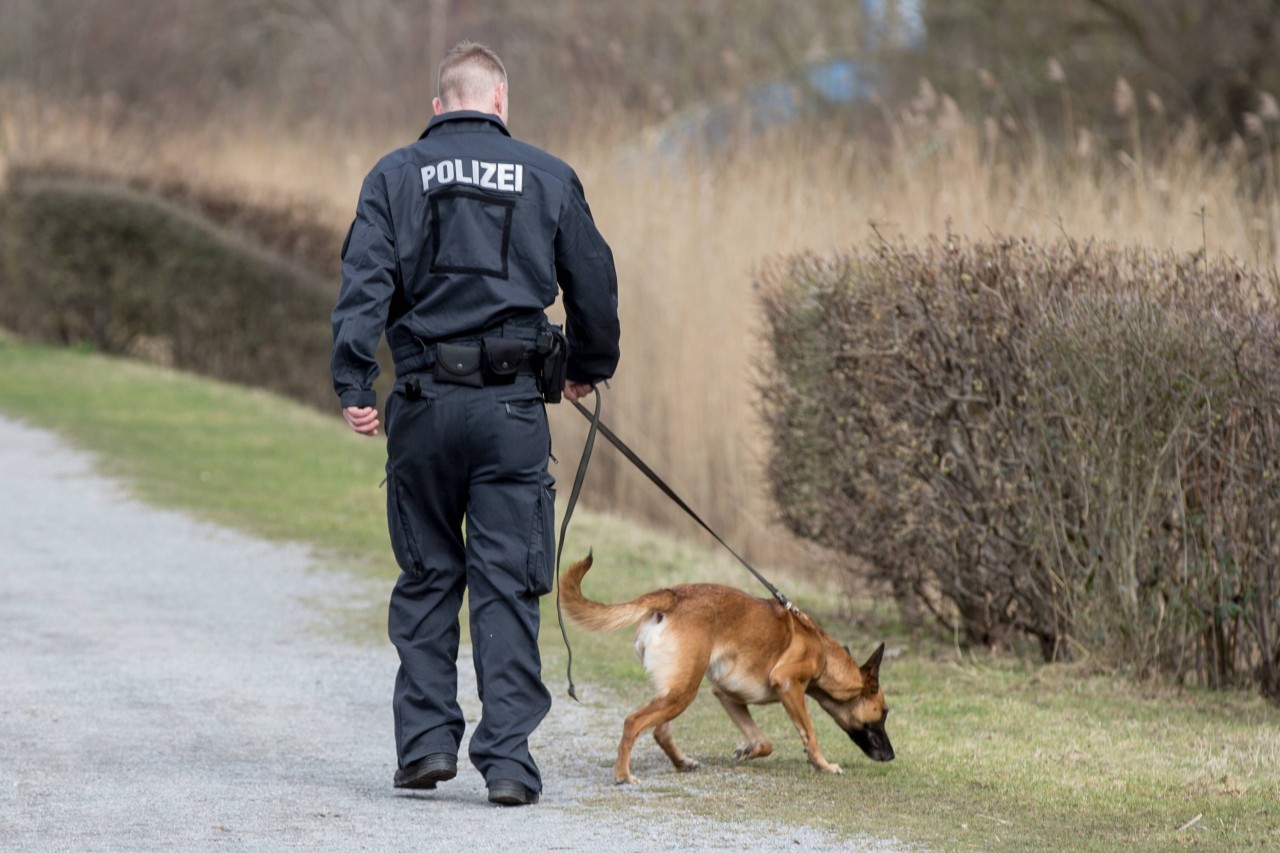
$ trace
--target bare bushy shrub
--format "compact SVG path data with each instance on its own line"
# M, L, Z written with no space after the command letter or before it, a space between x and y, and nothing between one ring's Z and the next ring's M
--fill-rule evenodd
M775 362L763 389L775 447L769 474L784 520L797 533L863 559L903 600L924 608L975 644L1002 645L1023 634L1035 638L1046 661L1086 655L1145 675L1160 673L1211 686L1253 684L1280 697L1280 331L1272 281L1231 261L1104 245L1005 239L975 244L950 237L915 246L888 243L827 257L801 255L765 270L762 292Z

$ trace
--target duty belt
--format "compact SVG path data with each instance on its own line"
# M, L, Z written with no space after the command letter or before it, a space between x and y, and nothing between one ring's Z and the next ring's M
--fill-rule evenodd
M454 337L437 340L425 340L415 337L391 352L397 377L434 370L436 363L436 343L458 344L472 344L477 346L484 337L499 337L521 340L531 345L536 341L540 328L545 325L544 321L532 322L528 320L509 320L484 330Z
M405 362L397 364L397 376L402 377L417 373L433 373L437 363L437 351L435 347L431 347L421 355ZM518 373L522 375L535 375L536 371L532 352L526 352L521 357L517 366Z

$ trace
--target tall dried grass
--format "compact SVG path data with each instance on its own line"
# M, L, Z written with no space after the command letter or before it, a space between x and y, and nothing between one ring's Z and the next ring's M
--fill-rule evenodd
M1274 162L1261 171L1246 162L1243 143L1221 153L1205 152L1194 125L1162 127L1156 114L1120 146L1110 145L1082 130L1070 146L1059 146L1016 116L963 116L951 100L925 87L914 103L897 114L887 110L866 134L842 135L802 126L707 153L674 158L648 149L612 115L582 123L589 129L551 148L577 167L599 224L615 250L621 285L623 362L606 398L608 421L729 539L765 560L808 560L775 524L763 473L765 451L754 365L764 354L760 309L751 281L762 260L803 249L824 250L868 239L874 232L914 239L949 229L960 235L1095 236L1158 248L1222 252L1268 268L1276 265L1280 234ZM170 172L198 185L238 188L253 199L300 205L345 228L362 176L382 152L404 141L369 137L318 122L312 127L282 127L268 119L212 121L199 128L136 123L111 103L72 108L38 105L11 92L0 107L0 156L14 163L51 160L118 172ZM693 531L651 486L601 452L590 480L593 505ZM581 420L566 408L555 416L561 479L571 478Z

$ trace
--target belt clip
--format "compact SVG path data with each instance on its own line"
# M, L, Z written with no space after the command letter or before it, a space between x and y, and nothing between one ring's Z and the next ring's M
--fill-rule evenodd
M422 395L421 390L421 386L419 378L415 376L407 380L404 391L406 399L410 401L416 401L420 399Z

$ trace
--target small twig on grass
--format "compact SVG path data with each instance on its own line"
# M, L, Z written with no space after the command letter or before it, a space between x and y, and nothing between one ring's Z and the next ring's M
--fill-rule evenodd
M1001 825L1007 826L1012 825L1010 821L994 817L981 814L976 814L974 816L995 822Z
M1189 828L1194 825L1202 819L1203 815L1204 814L1200 813L1177 829L1176 832L1181 832Z

